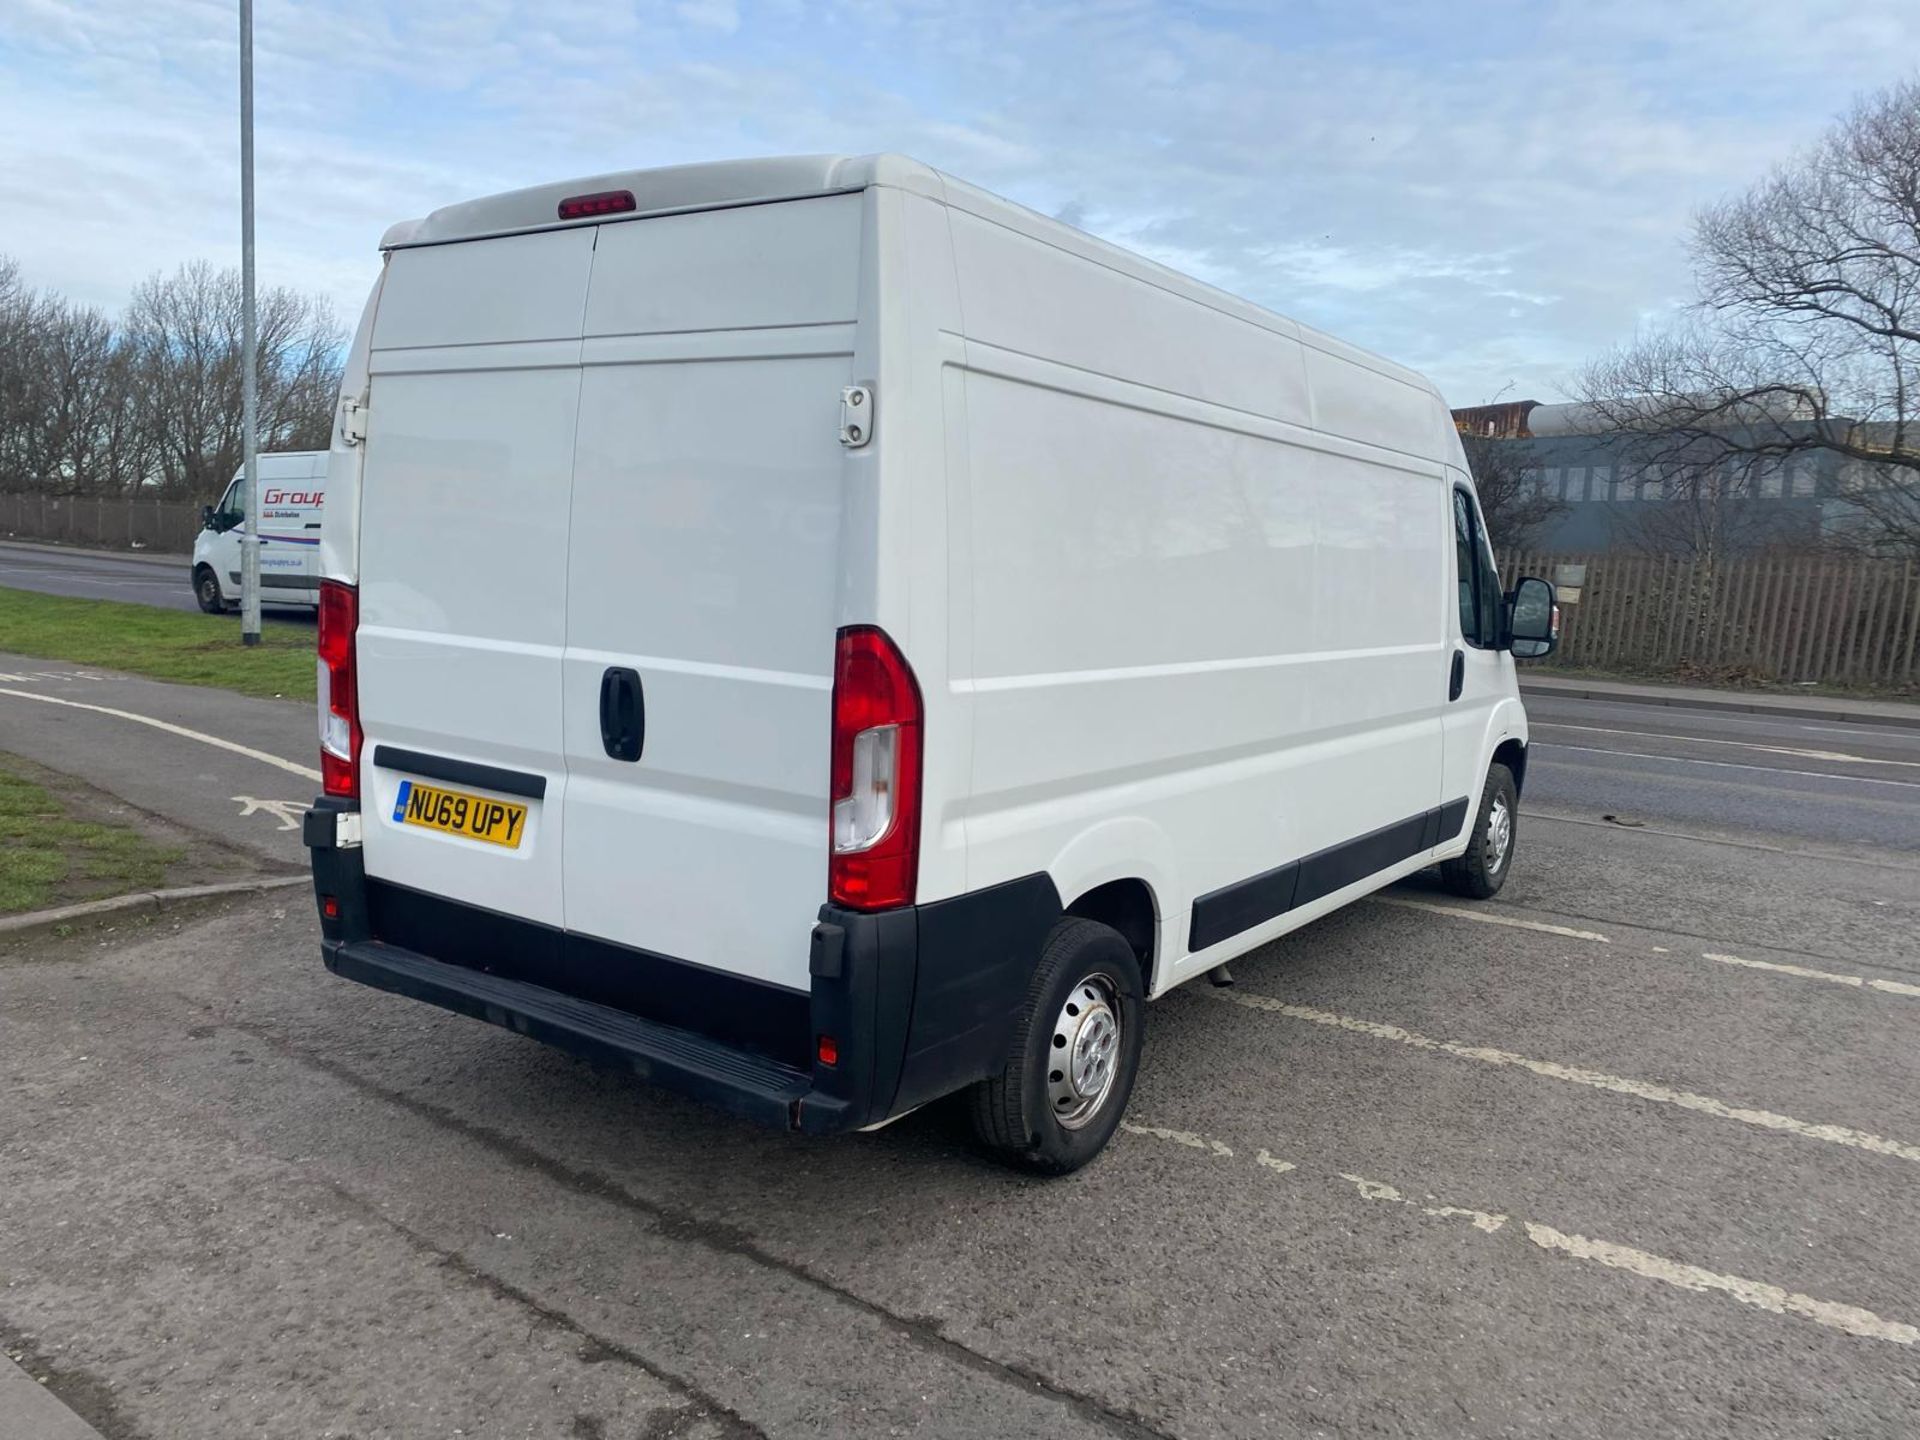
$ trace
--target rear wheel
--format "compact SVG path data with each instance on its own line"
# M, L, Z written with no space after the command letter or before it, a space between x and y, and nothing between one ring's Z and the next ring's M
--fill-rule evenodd
M202 565L194 573L194 586L196 598L201 609L210 614L222 614L226 607L215 572L211 567Z
M1517 837L1517 788L1510 770L1497 762L1490 767L1467 850L1461 857L1442 862L1442 880L1454 893L1477 899L1488 899L1499 891L1509 870Z
M1130 945L1115 930L1091 920L1068 916L1053 927L1045 944L1001 1073L978 1084L973 1091L973 1120L978 1137L1005 1162L1041 1174L1062 1175L1084 1166L1102 1150L1121 1121L1134 1081L1143 1039L1144 995L1138 961Z

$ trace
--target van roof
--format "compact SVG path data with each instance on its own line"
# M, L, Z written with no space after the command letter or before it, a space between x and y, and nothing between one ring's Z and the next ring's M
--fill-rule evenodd
M1180 294L1438 396L1434 385L1420 373L1286 318L1263 307L901 155L884 153L861 156L812 155L711 162L616 172L544 184L440 207L423 218L394 224L382 238L381 249L390 250L680 212L724 208L859 191L877 185L914 192L1057 245L1124 273L1131 273ZM561 222L557 215L562 200L609 191L629 191L636 201L634 210Z
M693 210L728 207L857 191L879 183L943 198L942 177L928 166L898 155L811 155L714 162L615 172L529 187L441 207L422 219L397 223L382 237L382 249L412 247L570 224L587 224ZM564 222L557 219L559 203L566 198L609 191L630 191L636 203L634 211Z

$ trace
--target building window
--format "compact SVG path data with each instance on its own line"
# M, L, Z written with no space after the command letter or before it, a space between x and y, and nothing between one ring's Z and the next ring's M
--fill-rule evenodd
M1586 491L1587 469L1583 467L1570 467L1567 471L1567 480L1566 499L1570 502L1581 502L1588 498Z
M1611 467L1602 466L1593 468L1591 472L1591 495L1594 500L1604 501L1625 498L1613 492L1613 471Z
M1562 477L1563 473L1561 467L1546 467L1544 471L1545 495L1551 499L1558 500L1562 498Z
M1812 456L1796 456L1790 463L1792 494L1795 498L1805 498L1815 496L1817 488L1817 476Z
M1784 463L1777 459L1770 458L1760 462L1758 492L1759 498L1767 500L1776 500L1782 498L1784 485Z

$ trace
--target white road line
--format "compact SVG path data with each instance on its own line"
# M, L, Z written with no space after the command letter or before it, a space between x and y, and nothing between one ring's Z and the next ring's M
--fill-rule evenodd
M1905 1345L1920 1343L1920 1327L1887 1320L1860 1307L1819 1300L1762 1282L1721 1274L1621 1245L1563 1233L1543 1224L1523 1222L1527 1237L1539 1247L1634 1274L1686 1290L1724 1292L1742 1303L1778 1314L1797 1316L1850 1334Z
M1202 1151L1209 1151L1217 1157L1231 1158L1234 1152L1221 1142L1203 1137L1191 1132L1135 1124L1122 1120L1121 1128L1131 1133L1159 1139Z
M1870 988L1893 994L1920 998L1920 985L1825 971L1784 963L1751 959L1726 954L1703 952L1703 958L1721 963L1858 988Z
M1611 943L1608 937L1600 933L1470 909L1394 896L1375 895L1369 897L1373 903L1400 908L1421 911L1480 923L1525 929L1570 938L1600 943Z
M1691 1293L1721 1293L1747 1305L1778 1315L1795 1317L1859 1337L1910 1346L1920 1343L1920 1327L1886 1319L1861 1307L1814 1298L1768 1283L1720 1273L1628 1246L1564 1232L1550 1226L1522 1219L1519 1223L1529 1241L1545 1251L1636 1275ZM1511 1217L1470 1207L1415 1201L1391 1184L1348 1172L1337 1174L1362 1199L1402 1205L1434 1219L1467 1221L1478 1232L1492 1236L1501 1232ZM1189 1132L1123 1123L1128 1131L1230 1156L1233 1152L1220 1142ZM1257 1163L1280 1174L1297 1171L1295 1164L1274 1160L1264 1148L1256 1156Z
M1352 1184L1363 1198L1394 1203L1414 1208L1431 1217L1467 1219L1476 1229L1493 1234L1503 1227L1509 1216L1449 1205L1422 1205L1404 1195L1394 1186L1354 1174L1341 1171L1340 1178Z
M1607 755L1619 758L1645 758L1670 763L1759 771L1771 775L1787 775L1850 783L1920 789L1920 782L1894 780L1772 767L1639 752L1541 742L1548 753L1567 752Z
M1630 736L1645 740L1661 739L1689 744L1729 746L1803 758L1847 763L1888 765L1920 769L1920 761L1876 758L1846 753L1706 737L1687 736L1542 721L1534 724L1533 729L1571 730L1591 733Z
M322 778L319 772L274 755L215 736L138 713L19 690L0 689L0 696L7 696L99 713L141 724L250 758L318 783Z
M1920 1147L1848 1127L1808 1122L1774 1112L1733 1104L1715 1098L1654 1083L1522 1056L1508 1051L1431 1038L1397 1026L1345 1016L1260 995L1211 990L1199 993L1238 1006L1496 1066L1523 1069L1536 1075L1689 1110L1701 1114L1877 1154L1889 1155L1920 1165Z

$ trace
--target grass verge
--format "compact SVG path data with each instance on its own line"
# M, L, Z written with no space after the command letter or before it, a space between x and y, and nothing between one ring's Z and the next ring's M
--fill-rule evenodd
M222 688L257 697L312 700L315 692L314 636L310 626L266 624L258 647L242 646L238 619L108 601L53 596L0 587L0 652L63 660L171 681Z
M164 887L171 870L186 856L184 847L158 844L128 825L83 819L63 799L28 776L24 767L10 757L0 755L0 851L6 859L0 866L0 916Z

